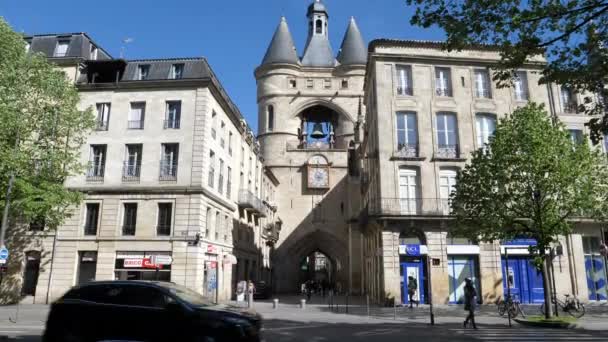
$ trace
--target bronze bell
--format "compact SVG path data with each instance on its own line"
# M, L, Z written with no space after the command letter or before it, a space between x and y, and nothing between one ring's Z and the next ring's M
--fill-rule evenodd
M325 138L327 135L323 132L322 123L315 123L313 127L313 131L310 136L310 137L314 139L318 139Z

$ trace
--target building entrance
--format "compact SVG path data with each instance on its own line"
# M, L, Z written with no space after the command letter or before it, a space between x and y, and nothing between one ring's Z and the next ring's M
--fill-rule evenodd
M403 257L402 255L401 260L400 274L401 272L401 296L403 304L409 304L410 301L408 293L410 278L412 276L415 285L416 291L413 297L415 302L426 303L426 265L424 257Z
M333 273L334 268L331 259L323 253L319 251L315 251L302 259L300 265L300 284L312 283L313 286L322 290L322 286L329 287L334 283L335 277Z
M544 292L542 274L535 266L531 257L527 256L508 256L508 264L503 256L502 261L503 281L504 293L507 294L510 287L510 292L513 297L520 300L523 303L544 303Z

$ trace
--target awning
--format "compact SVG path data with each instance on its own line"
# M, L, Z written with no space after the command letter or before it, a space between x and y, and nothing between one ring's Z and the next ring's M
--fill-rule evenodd
M225 254L223 258L223 263L226 264L237 264L237 257L232 254Z

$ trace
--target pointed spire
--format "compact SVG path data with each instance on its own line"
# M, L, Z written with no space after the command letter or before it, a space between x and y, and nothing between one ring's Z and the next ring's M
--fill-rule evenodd
M309 21L309 34L303 57L302 58L302 65L314 67L334 67L337 65L332 48L328 38L328 21L329 17L327 9L321 0L315 0L308 8L307 16Z
M300 64L297 52L294 44L293 39L288 27L287 22L285 17L282 17L280 22L275 32L261 65L271 64L275 63Z
M355 65L360 64L365 65L367 62L367 48L353 16L351 19L343 40L337 59L342 65Z

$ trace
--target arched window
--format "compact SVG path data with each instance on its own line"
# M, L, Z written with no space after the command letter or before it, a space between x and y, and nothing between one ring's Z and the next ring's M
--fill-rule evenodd
M323 32L323 23L321 19L317 19L316 22L316 33L318 34L322 34Z
M268 106L267 121L267 130L269 131L273 131L274 125L274 107L271 105Z
M410 244L421 245L425 244L424 235L420 232L412 230L408 230L400 233L399 238L399 244L402 245L408 245Z

